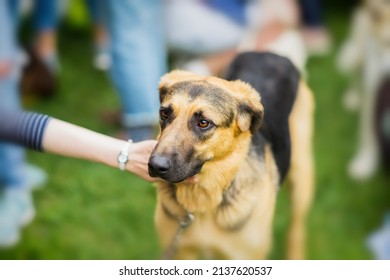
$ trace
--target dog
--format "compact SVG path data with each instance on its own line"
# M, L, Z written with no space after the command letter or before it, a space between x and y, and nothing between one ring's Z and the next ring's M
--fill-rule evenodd
M338 58L338 68L344 73L348 74L351 78L351 85L349 90L344 95L344 106L350 110L360 110L360 120L357 152L349 164L348 168L348 172L352 178L359 180L364 180L371 177L375 172L380 164L381 151L376 130L375 110L381 88L390 73L390 2L385 0L364 0L355 12L352 21L350 35L343 45Z
M165 181L157 183L157 203L155 215L155 222L160 241L167 258L182 259L266 259L272 246L272 226L277 193L286 176L291 184L292 221L290 227L288 247L288 258L296 259L304 258L305 220L312 200L314 175L312 153L312 138L314 101L311 91L300 78L299 72L289 60L275 54L249 52L238 55L227 70L225 79L212 76L203 76L176 69L162 77L159 86L161 107L160 112L160 132L157 144L149 160L149 174L153 177L160 177Z

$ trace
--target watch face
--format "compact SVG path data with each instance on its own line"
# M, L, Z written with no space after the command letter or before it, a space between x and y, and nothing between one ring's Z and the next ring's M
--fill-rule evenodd
M120 156L119 154L118 161L121 163L125 163L127 160L127 156L122 154Z

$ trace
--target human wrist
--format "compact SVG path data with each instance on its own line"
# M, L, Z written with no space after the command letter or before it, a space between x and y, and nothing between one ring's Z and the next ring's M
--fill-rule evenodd
M129 160L129 156L131 145L132 147L133 141L130 139L123 144L123 145L117 157L118 167L121 171L125 171L126 170L126 166Z

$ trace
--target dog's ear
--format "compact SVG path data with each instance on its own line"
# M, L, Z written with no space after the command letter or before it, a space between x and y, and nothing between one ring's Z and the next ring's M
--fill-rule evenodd
M159 84L160 101L162 101L173 85L180 82L187 81L193 81L200 80L205 77L198 75L194 74L190 72L182 70L174 70L170 72L161 77Z
M249 130L253 134L258 131L261 126L263 119L264 109L260 99L260 94L248 84L241 81L234 81L235 85L235 91L239 90L240 96L239 96L237 112L237 125L241 132Z
M260 128L263 120L263 110L261 104L258 104L261 106L255 106L257 107L252 106L246 103L243 103L239 104L238 109L237 124L241 132L243 132L249 130L253 134L257 132Z

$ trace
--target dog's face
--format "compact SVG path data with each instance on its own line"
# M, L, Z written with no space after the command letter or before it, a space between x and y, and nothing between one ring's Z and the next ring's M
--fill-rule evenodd
M157 145L149 160L149 174L153 177L158 177L173 183L181 182L199 173L206 162L221 160L232 152L232 148L243 134L250 138L250 134L258 130L261 124L263 113L263 108L260 102L260 95L248 85L240 81L229 82L215 77L205 77L182 71L174 71L163 76L159 85L161 106L160 111L160 124L161 130Z
M390 0L366 0L366 6L370 13L371 21L373 24L373 30L376 36L380 41L384 45L388 48L390 47Z

